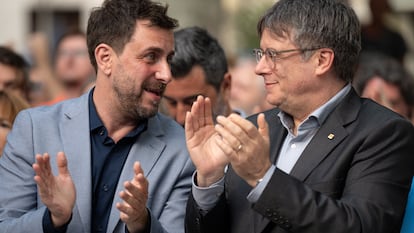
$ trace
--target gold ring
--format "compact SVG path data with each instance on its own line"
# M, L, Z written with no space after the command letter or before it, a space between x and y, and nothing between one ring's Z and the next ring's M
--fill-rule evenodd
M243 144L239 144L239 145L236 150L237 152L241 150L243 146L241 145Z

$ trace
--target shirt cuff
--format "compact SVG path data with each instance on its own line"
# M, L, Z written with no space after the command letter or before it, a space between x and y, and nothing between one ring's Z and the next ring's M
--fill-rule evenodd
M194 199L202 211L203 212L207 212L213 208L215 206L224 190L224 177L219 180L211 185L207 187L201 187L197 186L195 181L197 172L194 172L192 179L192 191Z
M248 201L251 203L256 203L260 197L271 178L276 168L275 164L274 166L273 164L268 170L265 175L262 179L261 182L259 182L255 188L253 188L247 197Z
M42 219L43 232L46 233L65 233L67 230L68 225L72 219L72 215L70 218L68 222L62 226L58 228L55 228L51 219L51 214L48 208L46 208L45 212Z

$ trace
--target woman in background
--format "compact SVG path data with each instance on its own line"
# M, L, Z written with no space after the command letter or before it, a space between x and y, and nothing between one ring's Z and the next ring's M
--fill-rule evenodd
M3 153L3 149L6 143L6 138L11 128L15 118L20 111L24 109L30 107L26 100L9 91L5 90L0 90L0 157Z

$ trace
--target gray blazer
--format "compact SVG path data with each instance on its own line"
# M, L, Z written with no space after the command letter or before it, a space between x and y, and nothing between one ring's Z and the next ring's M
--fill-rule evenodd
M35 154L48 152L51 157L51 163L54 174L57 174L56 157L57 152L64 151L67 157L69 169L76 187L76 202L67 232L89 232L91 228L91 155L90 134L88 104L88 93L78 98L63 102L51 107L42 107L29 109L21 112L16 119L12 130L8 136L8 142L0 159L0 232L42 232L42 218L46 208L37 193L32 165L35 161ZM132 147L121 173L114 199L108 224L107 232L125 232L125 224L119 220L120 213L114 205L120 201L119 193L123 188L123 182L132 179L134 174L133 163L139 160L149 182L149 197L147 206L151 213L151 232L184 232L184 222L185 206L191 187L191 178L194 168L186 149L184 133L182 128L172 120L158 113L148 121L148 129L140 135L138 139Z

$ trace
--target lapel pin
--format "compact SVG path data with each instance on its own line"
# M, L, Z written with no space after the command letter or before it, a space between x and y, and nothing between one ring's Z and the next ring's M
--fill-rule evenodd
M335 135L331 133L331 134L328 135L328 139L330 139L330 140L334 139Z

